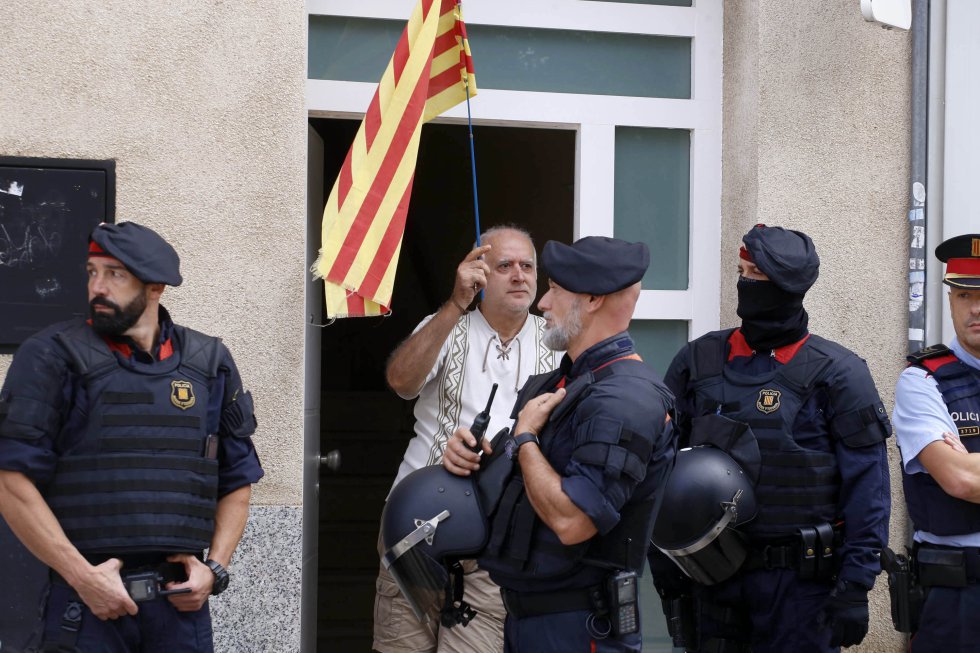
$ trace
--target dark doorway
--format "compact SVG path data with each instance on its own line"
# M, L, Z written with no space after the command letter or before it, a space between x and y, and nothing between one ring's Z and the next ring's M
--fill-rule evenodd
M340 320L322 330L321 453L338 450L343 460L337 472L324 470L320 479L317 651L362 653L371 650L374 593L378 564L376 545L382 507L413 429L412 404L400 399L384 385L384 365L391 351L410 333L422 318L434 311L450 296L457 264L473 246L475 234L468 132L464 125L432 124L423 127L416 175L396 279L390 317ZM530 231L539 249L549 239L571 242L574 222L575 131L482 126L474 128L482 229L504 223L517 223ZM316 118L309 121L324 142L324 197L328 194L358 127L358 121ZM310 237L319 241L319 223L310 226ZM539 294L547 286L543 277L539 279Z

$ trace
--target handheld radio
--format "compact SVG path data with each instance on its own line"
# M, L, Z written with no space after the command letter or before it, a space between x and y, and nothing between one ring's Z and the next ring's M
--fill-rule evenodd
M470 428L470 430L476 439L476 445L470 449L476 452L482 451L481 444L490 420L490 409L494 399L499 384L494 383L491 390L486 406L483 411L477 414Z

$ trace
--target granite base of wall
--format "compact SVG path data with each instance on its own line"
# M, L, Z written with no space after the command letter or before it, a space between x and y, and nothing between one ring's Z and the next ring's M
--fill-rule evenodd
M226 592L211 599L216 653L291 653L300 651L301 582L302 578L302 508L294 506L252 506L245 533L233 559L231 584Z

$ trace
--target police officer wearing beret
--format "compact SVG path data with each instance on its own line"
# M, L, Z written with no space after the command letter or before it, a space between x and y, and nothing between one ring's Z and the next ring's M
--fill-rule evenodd
M865 362L848 349L809 332L803 296L817 279L819 263L811 238L800 232L757 224L744 237L738 260L738 328L709 333L689 343L674 357L664 380L676 397L676 431L680 446L711 444L724 450L727 444L712 427L705 432L698 425L718 423L697 418L709 415L724 417L754 435L761 461L754 490L758 511L754 519L740 528L748 540L747 557L731 578L711 585L694 584L663 558L653 558L655 584L668 606L681 595L693 595L693 611L667 615L687 622L671 632L689 651L824 652L860 643L868 631L868 594L880 570L878 555L886 543L889 512L889 480L885 442L892 429ZM685 507L664 505L662 511L683 511Z
M174 324L160 300L166 286L180 286L179 258L173 248L153 230L131 222L100 225L91 233L87 265L90 318L58 323L23 342L8 372L0 396L0 474L0 512L18 538L50 569L51 585L46 600L43 636L43 651L119 652L154 651L212 652L213 648L208 596L221 593L230 582L227 568L245 527L252 484L263 475L251 438L256 426L251 395L245 391L231 354L219 340Z
M489 517L491 536L479 563L501 587L507 613L504 650L511 653L639 651L641 646L634 574L643 567L652 521L674 455L668 418L672 398L656 374L641 362L627 329L640 293L640 281L650 261L646 245L608 238L586 237L569 246L550 240L543 249L542 263L550 277L549 290L538 303L547 321L546 343L555 350L567 350L558 371L531 377L520 392L514 410L515 424L500 450L483 446L487 474L499 464L512 465L501 495ZM457 430L442 461L449 471L465 476L480 468L481 458L466 447L477 443L468 429Z
M914 549L919 584L926 592L921 614L912 616L911 652L976 650L980 637L980 622L977 617L980 600L980 453L980 255L980 234L967 234L946 240L936 248L936 256L947 265L943 281L949 288L948 299L956 337L948 345L931 346L908 357L910 364L898 380L893 418L901 456L905 495L914 529Z

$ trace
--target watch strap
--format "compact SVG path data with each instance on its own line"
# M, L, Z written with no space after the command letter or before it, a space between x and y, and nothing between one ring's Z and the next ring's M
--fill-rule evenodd
M224 591L228 585L230 577L228 572L223 565L212 559L209 558L204 561L212 572L215 578L212 588L212 595L217 595Z
M533 433L529 432L525 432L514 436L514 441L517 449L529 442L532 442L540 447L540 443L537 436Z

